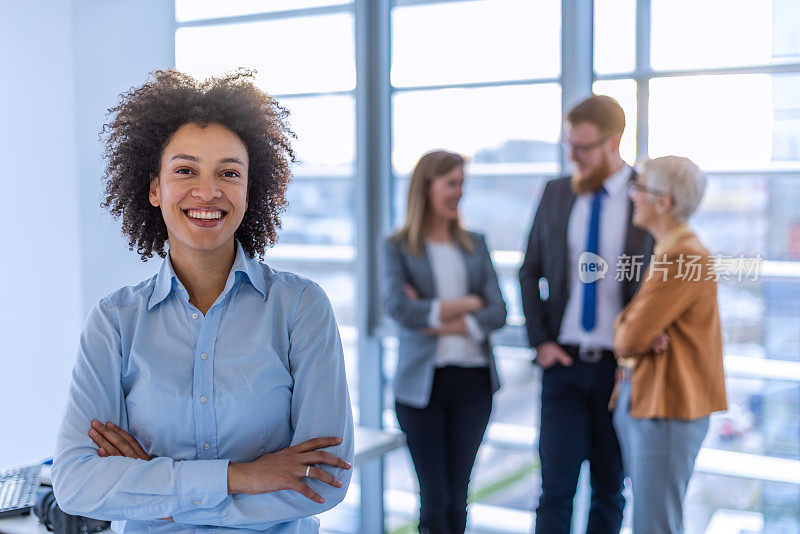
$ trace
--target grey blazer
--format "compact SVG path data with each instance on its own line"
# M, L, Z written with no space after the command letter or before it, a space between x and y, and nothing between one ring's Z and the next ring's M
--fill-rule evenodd
M386 312L397 322L399 343L398 360L394 381L395 399L403 404L418 408L426 407L430 399L434 373L437 336L423 333L431 310L432 302L437 296L431 265L425 251L419 256L412 255L403 243L394 238L387 238L385 245L381 268L381 295ZM478 295L487 305L472 314L487 337L481 346L487 358L493 394L500 386L494 357L488 333L505 325L507 312L484 236L477 233L469 232L475 246L473 252L462 251L468 279L468 293ZM403 287L406 282L415 288L419 295L419 300L411 300L406 294Z

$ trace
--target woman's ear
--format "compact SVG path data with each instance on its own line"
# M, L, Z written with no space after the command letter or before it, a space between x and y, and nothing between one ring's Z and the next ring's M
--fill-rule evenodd
M151 173L150 177L149 200L152 206L156 207L160 207L160 181L158 176Z
M667 195L660 195L655 198L655 205L656 209L659 214L664 215L668 214L672 209L674 204L671 197Z

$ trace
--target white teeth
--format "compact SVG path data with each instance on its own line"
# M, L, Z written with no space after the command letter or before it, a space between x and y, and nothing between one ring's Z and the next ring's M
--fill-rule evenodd
M222 215L222 211L215 211L193 210L188 210L187 214L191 218L199 219L208 220L220 219Z

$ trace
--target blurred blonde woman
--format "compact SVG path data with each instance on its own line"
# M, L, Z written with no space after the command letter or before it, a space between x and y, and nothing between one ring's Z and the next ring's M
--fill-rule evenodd
M700 204L706 185L705 174L687 158L668 156L647 161L640 175L629 184L629 193L634 204L633 224L650 232L655 239L654 256L638 292L617 318L613 343L621 367L614 421L622 452L625 470L632 480L634 534L674 534L683 532L682 504L698 452L708 429L710 413L726 409L721 330L717 299L717 287L709 253L686 222Z
M464 533L466 525L467 490L474 461L491 413L492 395L500 387L489 334L505 325L506 309L484 236L464 229L458 211L464 179L464 160L460 155L445 151L435 151L424 155L417 164L410 179L406 219L401 229L386 240L382 277L382 296L386 310L398 325L399 351L394 383L397 417L407 441L419 482L421 505L419 527L420 533L441 534Z

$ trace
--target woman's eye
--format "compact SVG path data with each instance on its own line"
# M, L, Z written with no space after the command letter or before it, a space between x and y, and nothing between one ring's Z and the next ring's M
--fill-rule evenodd
M176 174L191 174L192 172L192 170L188 168L180 168L175 171Z
M222 175L226 178L239 178L239 173L235 171L225 171Z

